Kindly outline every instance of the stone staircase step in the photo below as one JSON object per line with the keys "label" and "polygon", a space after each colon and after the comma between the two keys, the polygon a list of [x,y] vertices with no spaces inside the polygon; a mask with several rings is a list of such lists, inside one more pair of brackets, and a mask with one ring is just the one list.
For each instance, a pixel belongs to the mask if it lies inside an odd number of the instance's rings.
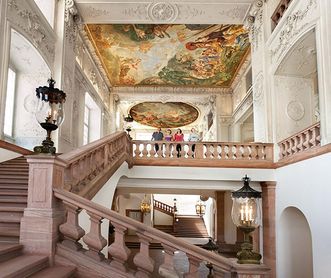
{"label": "stone staircase step", "polygon": [[0,196],[27,196],[28,194],[28,193],[27,189],[4,189],[0,188]]}
{"label": "stone staircase step", "polygon": [[26,179],[21,180],[19,179],[8,179],[0,178],[0,184],[26,184],[26,185],[28,184],[28,180]]}
{"label": "stone staircase step", "polygon": [[9,189],[26,190],[28,189],[28,185],[26,184],[27,185],[23,184],[0,184],[0,189]]}
{"label": "stone staircase step", "polygon": [[20,223],[21,219],[23,215],[24,214],[12,214],[8,213],[3,215],[0,214],[0,223]]}
{"label": "stone staircase step", "polygon": [[22,206],[24,207],[20,207],[12,206],[11,204],[7,204],[9,205],[0,206],[0,212],[22,212],[22,213],[24,212],[24,208],[26,207]]}
{"label": "stone staircase step", "polygon": [[20,223],[0,223],[0,234],[1,236],[18,237],[20,236]]}
{"label": "stone staircase step", "polygon": [[28,179],[28,174],[20,175],[22,174],[16,173],[16,175],[9,175],[1,174],[0,172],[0,178],[1,180],[6,179],[24,180],[27,181]]}
{"label": "stone staircase step", "polygon": [[19,278],[17,277],[23,278],[28,277],[31,275],[48,266],[48,257],[46,256],[34,255],[30,255],[22,255],[0,263],[0,274],[2,278]]}
{"label": "stone staircase step", "polygon": [[49,267],[38,272],[28,277],[35,278],[68,278],[73,277],[74,273],[76,269],[75,267],[67,266],[56,266],[52,267]]}
{"label": "stone staircase step", "polygon": [[10,259],[18,256],[21,255],[23,246],[19,244],[5,243],[0,243],[0,263],[6,261]]}

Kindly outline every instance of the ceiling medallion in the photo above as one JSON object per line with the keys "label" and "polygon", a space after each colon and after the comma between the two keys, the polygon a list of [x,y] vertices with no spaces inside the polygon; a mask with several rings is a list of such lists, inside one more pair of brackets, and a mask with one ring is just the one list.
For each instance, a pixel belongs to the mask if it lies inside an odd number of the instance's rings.
{"label": "ceiling medallion", "polygon": [[178,9],[177,5],[169,3],[163,2],[160,2],[156,3],[152,3],[148,8],[148,13],[151,20],[156,21],[168,22],[173,21],[177,18],[178,14]]}

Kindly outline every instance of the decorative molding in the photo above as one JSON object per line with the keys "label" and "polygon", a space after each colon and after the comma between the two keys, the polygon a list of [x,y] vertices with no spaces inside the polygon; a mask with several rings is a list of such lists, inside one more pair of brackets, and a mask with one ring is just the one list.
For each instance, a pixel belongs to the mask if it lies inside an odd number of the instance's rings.
{"label": "decorative molding", "polygon": [[124,2],[107,1],[107,3],[94,3],[93,5],[80,0],[76,0],[77,5],[85,22],[97,24],[100,23],[121,23],[125,24],[130,23],[163,23],[172,22],[178,24],[218,24],[222,23],[233,24],[242,24],[247,13],[251,5],[251,1],[247,0],[247,2],[235,3],[219,3],[216,1],[207,3],[199,2],[194,2],[187,3],[178,1],[172,2],[166,1],[134,2],[136,1]]}
{"label": "decorative molding", "polygon": [[197,94],[231,94],[233,89],[229,88],[219,88],[197,87],[177,87],[155,86],[140,86],[138,87],[115,87],[113,88],[113,92],[117,94],[122,94],[126,93],[133,94],[143,94],[141,95],[150,94],[170,94],[168,95],[176,94],[174,95],[181,94],[190,94],[188,95]]}
{"label": "decorative molding", "polygon": [[305,110],[304,106],[301,102],[297,100],[292,100],[294,101],[291,101],[287,104],[286,111],[287,116],[294,121],[298,121],[302,119],[303,118],[305,114]]}
{"label": "decorative molding", "polygon": [[7,18],[13,27],[20,33],[24,34],[35,47],[39,50],[51,69],[53,67],[55,55],[55,48],[56,36],[54,30],[50,26],[46,19],[42,15],[40,11],[36,5],[32,0],[23,1],[19,1],[19,5],[17,4],[17,0],[8,0]]}
{"label": "decorative molding", "polygon": [[80,19],[74,0],[65,0],[65,12],[64,16],[65,26],[65,36],[68,40],[68,41],[71,45],[75,45],[76,38],[77,36],[78,28],[77,24],[79,23]]}
{"label": "decorative molding", "polygon": [[271,55],[272,63],[275,64],[279,63],[280,59],[289,49],[292,46],[293,42],[297,40],[297,36],[306,28],[310,25],[314,17],[312,16],[314,11],[317,10],[317,0],[306,0],[304,1],[300,1],[301,6],[294,8],[292,6],[288,9],[289,15],[285,17],[283,17],[277,26],[274,31],[276,35],[273,36],[273,38],[270,49]]}
{"label": "decorative molding", "polygon": [[260,72],[257,77],[255,82],[253,85],[253,100],[254,104],[256,104],[260,105],[263,101],[264,97],[263,92],[263,87],[264,78],[262,72]]}
{"label": "decorative molding", "polygon": [[159,2],[157,3],[152,3],[148,8],[148,14],[149,18],[153,21],[162,22],[171,22],[175,20],[178,16],[178,5],[167,2]]}

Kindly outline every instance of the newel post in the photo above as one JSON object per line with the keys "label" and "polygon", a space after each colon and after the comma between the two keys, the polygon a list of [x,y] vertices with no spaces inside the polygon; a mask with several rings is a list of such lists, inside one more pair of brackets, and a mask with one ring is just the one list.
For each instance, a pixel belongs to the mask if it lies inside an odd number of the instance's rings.
{"label": "newel post", "polygon": [[62,204],[54,196],[53,191],[53,187],[60,188],[64,186],[64,174],[65,162],[53,156],[45,155],[35,155],[26,157],[29,164],[28,199],[28,203],[21,220],[20,237],[20,242],[24,247],[24,252],[33,252],[48,255],[52,265],[55,252],[56,244],[59,238],[58,226],[64,222],[64,210]]}

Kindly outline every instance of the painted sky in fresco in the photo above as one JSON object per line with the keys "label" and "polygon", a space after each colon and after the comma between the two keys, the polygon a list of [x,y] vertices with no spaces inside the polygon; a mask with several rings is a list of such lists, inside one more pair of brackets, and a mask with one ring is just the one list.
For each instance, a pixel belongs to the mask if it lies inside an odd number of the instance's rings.
{"label": "painted sky in fresco", "polygon": [[129,112],[133,119],[138,122],[144,125],[155,127],[166,128],[175,128],[184,126],[192,123],[198,118],[199,114],[198,110],[194,107],[188,104],[180,102],[169,102],[165,103],[159,102],[144,102],[136,105],[131,108]]}
{"label": "painted sky in fresco", "polygon": [[240,25],[179,25],[123,24],[88,24],[86,29],[93,44],[94,45],[113,86],[159,85],[182,86],[213,86],[226,87],[230,86],[236,72],[249,48],[248,32]]}

